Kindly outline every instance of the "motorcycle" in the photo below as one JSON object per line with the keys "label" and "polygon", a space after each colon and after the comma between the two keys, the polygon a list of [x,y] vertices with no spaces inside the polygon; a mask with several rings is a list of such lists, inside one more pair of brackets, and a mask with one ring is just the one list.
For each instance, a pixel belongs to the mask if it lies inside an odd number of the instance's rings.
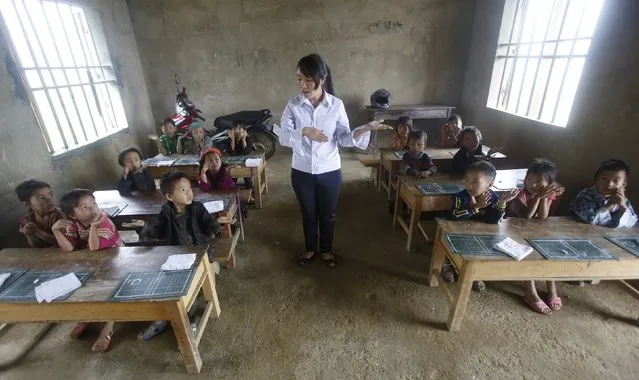
{"label": "motorcycle", "polygon": [[[244,125],[248,134],[252,139],[255,150],[263,153],[266,159],[270,158],[274,155],[277,144],[277,136],[274,131],[274,126],[272,123],[272,115],[269,109],[265,109],[258,111],[242,111],[218,117],[214,121],[214,130],[205,129],[207,134],[212,140],[214,145],[222,150],[226,147],[229,139],[228,133],[234,122],[238,122]],[[177,92],[175,101],[176,113],[170,117],[173,121],[178,129],[178,133],[188,133],[190,125],[196,121],[206,121],[201,112],[188,97],[185,87],[179,88],[180,81],[179,77],[176,73],[175,78]]]}

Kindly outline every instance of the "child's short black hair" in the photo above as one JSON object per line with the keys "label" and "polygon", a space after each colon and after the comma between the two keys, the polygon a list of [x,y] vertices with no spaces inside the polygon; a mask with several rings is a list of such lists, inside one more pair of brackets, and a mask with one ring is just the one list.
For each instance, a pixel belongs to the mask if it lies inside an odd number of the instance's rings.
{"label": "child's short black hair", "polygon": [[533,162],[528,168],[526,175],[526,177],[532,174],[536,175],[540,175],[550,184],[554,184],[556,177],[556,167],[554,163],[546,159],[542,158],[535,158]]}
{"label": "child's short black hair", "polygon": [[163,195],[172,193],[174,189],[175,183],[184,178],[188,178],[184,173],[178,171],[174,172],[165,173],[161,178],[160,183],[160,189]]}
{"label": "child's short black hair", "polygon": [[478,142],[481,143],[482,141],[482,135],[478,128],[474,126],[466,126],[459,132],[458,137],[458,141],[461,143],[465,135],[465,134],[474,133],[477,138]]}
{"label": "child's short black hair", "polygon": [[78,205],[81,198],[85,196],[89,196],[95,199],[92,191],[87,189],[77,189],[72,189],[64,193],[60,199],[60,208],[65,215],[70,216],[74,216],[74,210]]}
{"label": "child's short black hair", "polygon": [[121,151],[118,155],[118,162],[120,166],[124,166],[124,163],[123,163],[125,156],[129,153],[133,152],[137,153],[141,161],[143,158],[143,156],[139,149],[138,149],[134,147],[128,147]]}
{"label": "child's short black hair", "polygon": [[174,127],[176,126],[174,121],[170,118],[165,118],[162,123],[162,127],[163,126],[167,124],[170,124],[174,126]]}
{"label": "child's short black hair", "polygon": [[604,171],[610,171],[614,172],[623,171],[628,175],[630,172],[630,168],[624,161],[616,159],[610,159],[601,163],[595,174],[595,179]]}
{"label": "child's short black hair", "polygon": [[398,129],[400,125],[404,125],[407,126],[411,131],[413,128],[413,122],[411,118],[407,116],[402,116],[398,118],[398,121],[396,126],[395,129],[396,130]]}
{"label": "child's short black hair", "polygon": [[16,194],[18,198],[21,202],[29,202],[29,200],[35,191],[44,188],[52,188],[48,183],[38,180],[34,179],[30,179],[23,182],[18,185],[15,189]]}
{"label": "child's short black hair", "polygon": [[468,166],[466,173],[473,172],[479,172],[483,173],[489,177],[492,182],[496,176],[496,170],[493,164],[487,161],[478,161]]}
{"label": "child's short black hair", "polygon": [[460,127],[461,129],[462,125],[462,120],[460,116],[456,114],[454,114],[448,118],[445,124],[454,123]]}
{"label": "child's short black hair", "polygon": [[245,124],[244,121],[238,120],[234,120],[232,123],[232,128],[239,127],[237,126],[244,128]]}
{"label": "child's short black hair", "polygon": [[427,135],[424,131],[420,130],[412,130],[408,135],[408,140],[409,142],[415,140],[425,140],[427,139]]}

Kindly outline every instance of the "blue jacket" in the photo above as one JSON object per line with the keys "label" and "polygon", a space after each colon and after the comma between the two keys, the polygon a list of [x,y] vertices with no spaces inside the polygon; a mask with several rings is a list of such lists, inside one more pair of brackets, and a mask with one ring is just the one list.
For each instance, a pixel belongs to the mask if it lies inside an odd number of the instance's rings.
{"label": "blue jacket", "polygon": [[498,204],[499,198],[496,193],[489,189],[488,191],[491,198],[490,205],[482,209],[473,208],[470,204],[470,195],[466,189],[452,195],[452,209],[451,218],[454,220],[477,220],[492,224],[496,224],[500,222],[505,213],[505,208],[500,207]]}

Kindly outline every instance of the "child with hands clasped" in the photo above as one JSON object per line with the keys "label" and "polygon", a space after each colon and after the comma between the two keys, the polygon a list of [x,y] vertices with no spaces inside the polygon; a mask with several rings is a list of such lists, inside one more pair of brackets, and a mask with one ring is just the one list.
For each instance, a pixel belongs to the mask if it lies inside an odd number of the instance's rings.
{"label": "child with hands clasped", "polygon": [[[504,216],[507,204],[517,196],[518,190],[514,189],[499,196],[490,189],[496,176],[496,169],[490,162],[480,161],[469,166],[466,175],[466,189],[452,195],[452,212],[451,216],[453,220],[475,220],[482,221],[487,223],[496,224],[500,222]],[[455,282],[455,273],[451,263],[447,259],[442,268],[442,277],[447,282]],[[486,285],[481,281],[475,281],[473,284],[473,290],[478,291],[483,291]]]}
{"label": "child with hands clasped", "polygon": [[[226,149],[227,153],[231,156],[241,156],[250,154],[253,150],[253,143],[251,138],[248,134],[243,123],[234,120],[232,128],[229,133],[228,145]],[[252,177],[244,177],[243,179],[245,188],[249,189],[253,187]],[[237,179],[232,180],[236,183]]]}
{"label": "child with hands clasped", "polygon": [[427,134],[420,130],[410,131],[408,138],[409,151],[402,156],[403,172],[409,175],[422,178],[426,178],[435,173],[437,169],[436,165],[432,161],[429,155],[423,151],[426,146]]}
{"label": "child with hands clasped", "polygon": [[[69,252],[75,250],[87,248],[92,251],[102,250],[123,245],[116,227],[105,212],[100,210],[91,191],[83,189],[73,189],[65,193],[60,200],[60,208],[69,219],[60,219],[53,225],[53,232],[58,244],[62,250]],[[104,326],[98,338],[92,346],[93,352],[103,352],[108,349],[112,337],[114,322],[109,320]],[[89,323],[78,323],[71,332],[71,338],[78,339]]]}
{"label": "child with hands clasped", "polygon": [[143,192],[156,190],[155,182],[148,168],[142,168],[142,153],[136,148],[130,147],[121,151],[118,156],[118,161],[123,170],[122,175],[118,184],[117,189],[121,195],[129,195],[136,191],[143,191]]}
{"label": "child with hands clasped", "polygon": [[614,228],[625,227],[632,227],[636,224],[638,219],[635,211],[625,195],[625,191],[627,183],[627,178],[630,171],[629,167],[624,161],[613,159],[602,162],[595,174],[595,182],[594,186],[581,191],[575,200],[571,205],[571,211],[586,223]]}
{"label": "child with hands clasped", "polygon": [[439,144],[441,148],[455,148],[458,144],[458,135],[462,128],[462,121],[459,115],[454,114],[447,120],[445,124],[441,126],[440,131],[440,142]]}
{"label": "child with hands clasped", "polygon": [[35,179],[30,179],[18,185],[15,190],[17,196],[27,209],[27,214],[19,219],[19,231],[25,235],[30,246],[37,248],[44,248],[57,246],[57,242],[52,230],[52,228],[58,220],[64,218],[62,211],[56,207],[54,194],[49,184]]}
{"label": "child with hands clasped", "polygon": [[489,161],[491,156],[499,150],[497,149],[492,149],[486,154],[483,153],[482,138],[481,132],[475,126],[467,126],[460,131],[458,137],[460,148],[454,156],[452,165],[453,167],[453,171],[462,173],[466,171],[471,164],[480,161]]}
{"label": "child with hands clasped", "polygon": [[163,134],[159,137],[155,134],[148,135],[150,139],[156,142],[160,154],[166,155],[183,154],[189,151],[191,147],[190,138],[186,135],[178,135],[176,126],[173,120],[169,118],[163,120],[161,128]]}
{"label": "child with hands clasped", "polygon": [[407,116],[403,116],[398,119],[398,122],[395,128],[395,132],[392,137],[392,148],[398,151],[407,150],[409,142],[409,134],[413,129],[413,122],[411,118]]}
{"label": "child with hands clasped", "polygon": [[[556,173],[556,166],[551,162],[544,159],[535,159],[528,169],[524,181],[524,188],[519,190],[516,198],[508,204],[507,217],[513,217],[546,219],[554,212],[558,204],[558,199],[564,192],[564,188],[555,183]],[[544,314],[551,314],[552,310],[560,310],[563,306],[562,301],[557,294],[555,281],[546,281],[547,295],[547,303],[538,296],[534,281],[527,281],[526,286],[524,300],[535,311]]]}

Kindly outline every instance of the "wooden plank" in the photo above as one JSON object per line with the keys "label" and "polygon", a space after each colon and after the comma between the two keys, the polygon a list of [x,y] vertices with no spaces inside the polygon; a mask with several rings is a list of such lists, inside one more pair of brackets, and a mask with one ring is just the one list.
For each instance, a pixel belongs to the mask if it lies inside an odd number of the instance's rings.
{"label": "wooden plank", "polygon": [[212,242],[212,246],[215,250],[213,260],[226,265],[228,269],[234,268],[236,264],[235,255],[235,251],[240,232],[238,229],[232,237],[224,238],[215,238]]}
{"label": "wooden plank", "polygon": [[455,108],[455,106],[431,104],[429,105],[393,105],[386,109],[380,109],[367,106],[366,109],[369,120],[396,120],[403,116],[407,116],[413,119],[447,119],[452,113]]}
{"label": "wooden plank", "polygon": [[197,344],[191,330],[190,323],[186,310],[181,302],[176,302],[165,305],[178,345],[188,373],[200,373],[202,362],[197,346]]}
{"label": "wooden plank", "polygon": [[141,321],[164,320],[169,319],[162,301],[115,302],[87,302],[65,303],[64,301],[47,304],[27,303],[0,303],[0,322],[12,323],[35,322],[52,322],[52,323],[73,321],[102,322],[106,320],[116,321]]}

